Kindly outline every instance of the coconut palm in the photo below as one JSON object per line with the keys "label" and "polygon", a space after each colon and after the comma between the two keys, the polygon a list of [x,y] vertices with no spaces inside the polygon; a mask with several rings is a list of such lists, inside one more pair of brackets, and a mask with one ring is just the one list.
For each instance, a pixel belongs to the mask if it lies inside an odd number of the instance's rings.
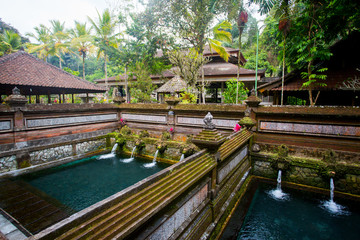
{"label": "coconut palm", "polygon": [[68,38],[68,34],[65,28],[65,22],[62,23],[58,20],[51,20],[50,22],[52,26],[50,30],[53,42],[52,43],[52,48],[50,52],[51,52],[56,56],[59,58],[59,64],[60,70],[62,67],[62,59],[61,57],[63,53],[69,52],[69,43],[67,42]]}
{"label": "coconut palm", "polygon": [[21,48],[22,44],[21,41],[21,37],[16,33],[11,31],[5,30],[4,31],[0,36],[0,56],[4,55],[5,54],[9,54],[17,51]]}
{"label": "coconut palm", "polygon": [[103,53],[104,57],[105,80],[105,85],[108,90],[107,71],[107,55],[105,49],[107,46],[114,45],[114,40],[116,36],[115,32],[116,24],[117,24],[115,19],[110,12],[109,9],[105,9],[101,15],[98,11],[98,18],[94,20],[89,17],[88,18],[92,26],[96,33],[95,42],[98,48],[98,55],[97,53],[98,59]]}
{"label": "coconut palm", "polygon": [[35,39],[37,43],[28,43],[27,46],[27,51],[30,53],[37,53],[37,56],[45,61],[47,61],[47,57],[49,54],[51,46],[51,36],[50,32],[48,28],[42,24],[38,27],[34,28],[36,34],[32,33],[27,33],[26,35]]}
{"label": "coconut palm", "polygon": [[82,59],[83,71],[83,78],[85,81],[85,59],[89,51],[93,48],[93,43],[92,45],[93,38],[91,35],[91,28],[87,28],[85,23],[80,23],[77,21],[75,21],[75,28],[70,30],[69,32],[71,37],[72,37],[71,44],[74,48],[76,48],[79,54]]}
{"label": "coconut palm", "polygon": [[208,38],[207,40],[210,47],[210,48],[215,50],[220,56],[222,58],[226,61],[228,61],[229,55],[229,54],[226,50],[222,45],[223,42],[227,43],[231,43],[232,42],[232,38],[231,34],[227,29],[231,30],[232,26],[230,22],[226,21],[224,21],[218,24],[212,29],[214,38]]}

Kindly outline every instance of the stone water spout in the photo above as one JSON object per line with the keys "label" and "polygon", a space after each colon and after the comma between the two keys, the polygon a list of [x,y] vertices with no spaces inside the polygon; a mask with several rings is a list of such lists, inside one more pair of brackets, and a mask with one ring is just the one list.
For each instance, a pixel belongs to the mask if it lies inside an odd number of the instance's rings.
{"label": "stone water spout", "polygon": [[159,150],[156,150],[155,154],[154,155],[153,161],[150,163],[144,164],[144,167],[149,168],[154,167],[156,164],[157,154],[158,156]]}
{"label": "stone water spout", "polygon": [[279,170],[278,172],[277,181],[277,185],[276,189],[269,191],[269,195],[273,198],[277,200],[288,200],[289,198],[288,194],[283,192],[281,188],[282,174],[282,170]]}

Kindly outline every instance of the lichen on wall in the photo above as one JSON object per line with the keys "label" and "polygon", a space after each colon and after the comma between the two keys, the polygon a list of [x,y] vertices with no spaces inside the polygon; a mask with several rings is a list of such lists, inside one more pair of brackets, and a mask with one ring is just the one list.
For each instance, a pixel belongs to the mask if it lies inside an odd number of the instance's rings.
{"label": "lichen on wall", "polygon": [[93,140],[79,143],[76,144],[76,153],[79,154],[84,154],[89,152],[96,151],[102,148],[105,148],[106,146],[106,139],[104,138],[102,139]]}
{"label": "lichen on wall", "polygon": [[335,189],[338,191],[355,194],[360,194],[360,165],[352,162],[347,162],[341,159],[336,161],[332,160],[330,162],[327,158],[322,159],[316,158],[318,159],[294,156],[289,156],[284,160],[287,164],[280,165],[285,168],[280,167],[278,154],[266,152],[261,152],[256,154],[252,153],[253,174],[256,175],[276,179],[278,171],[280,168],[282,171],[282,180],[285,181],[328,189],[329,187],[329,179],[333,177],[335,184]]}
{"label": "lichen on wall", "polygon": [[16,169],[17,167],[16,157],[15,155],[11,155],[11,156],[0,157],[0,173],[3,172],[11,171]]}
{"label": "lichen on wall", "polygon": [[60,145],[62,146],[51,147],[53,148],[48,148],[31,152],[30,153],[30,161],[31,165],[36,165],[56,160],[71,156],[72,154],[72,145]]}

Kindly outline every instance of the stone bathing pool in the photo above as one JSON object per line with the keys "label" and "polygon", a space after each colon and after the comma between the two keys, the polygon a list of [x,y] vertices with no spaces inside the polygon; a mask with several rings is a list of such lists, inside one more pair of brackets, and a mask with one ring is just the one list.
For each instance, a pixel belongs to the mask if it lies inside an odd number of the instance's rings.
{"label": "stone bathing pool", "polygon": [[343,206],[336,211],[324,207],[325,203],[329,201],[329,194],[322,190],[302,187],[293,184],[282,186],[283,195],[281,197],[272,195],[277,188],[273,181],[261,179],[253,178],[238,206],[235,210],[222,235],[221,240],[270,240],[295,239],[304,240],[317,239],[322,240],[329,239],[333,240],[338,239],[359,239],[360,233],[360,201],[346,195],[343,196],[335,195],[334,201],[339,206]]}
{"label": "stone bathing pool", "polygon": [[38,232],[55,223],[112,195],[134,184],[139,181],[152,175],[170,165],[158,162],[151,167],[146,167],[149,161],[138,157],[132,158],[122,155],[115,155],[108,154],[107,157],[96,156],[79,160],[11,179],[0,181],[0,186],[2,190],[0,194],[0,207],[19,221],[21,225],[33,234]]}

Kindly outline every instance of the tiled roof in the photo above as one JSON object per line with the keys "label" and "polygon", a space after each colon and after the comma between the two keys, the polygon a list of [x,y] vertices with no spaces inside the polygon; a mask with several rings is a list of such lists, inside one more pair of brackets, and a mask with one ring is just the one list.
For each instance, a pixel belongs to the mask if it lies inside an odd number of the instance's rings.
{"label": "tiled roof", "polygon": [[22,91],[29,91],[28,89],[32,88],[36,89],[37,94],[58,93],[75,93],[98,92],[105,92],[106,89],[72,75],[58,68],[35,57],[23,51],[20,51],[0,58],[0,85],[2,89],[9,87],[17,86]]}
{"label": "tiled roof", "polygon": [[[233,75],[237,75],[238,67],[237,65],[231,63],[223,62],[211,62],[205,65],[204,66],[204,75],[207,76],[222,76]],[[247,74],[251,75],[255,75],[255,72],[256,71],[243,68],[240,68],[240,75],[247,75]]]}
{"label": "tiled roof", "polygon": [[[237,69],[238,69],[237,65],[231,63],[223,62],[211,62],[204,65],[204,75],[205,77],[226,76],[231,76],[235,77],[237,74]],[[175,76],[171,69],[170,70],[166,70],[161,74],[163,75],[153,75],[149,76],[154,80],[155,79],[159,79],[160,77],[171,78]],[[240,75],[251,75],[255,76],[255,71],[250,69],[240,68]],[[109,77],[107,82],[112,82],[125,79],[124,75],[121,76]],[[264,75],[265,71],[263,70],[258,70],[258,74],[259,76]],[[100,79],[95,81],[98,83],[104,83],[106,79]]]}
{"label": "tiled roof", "polygon": [[[342,83],[350,79],[354,79],[355,77],[360,78],[360,72],[355,70],[356,69],[350,69],[346,70],[330,70],[323,73],[327,76],[326,80],[321,80],[317,81],[320,83],[324,83],[327,85],[324,87],[319,86],[315,86],[314,85],[313,90],[321,90],[325,91],[336,90],[342,89]],[[285,91],[298,91],[307,90],[307,88],[303,88],[302,85],[305,81],[301,78],[300,74],[296,74],[293,76],[289,76],[288,80],[285,77],[284,90]],[[281,79],[279,79],[278,82],[277,86],[274,87],[270,90],[275,91],[281,91]]]}

